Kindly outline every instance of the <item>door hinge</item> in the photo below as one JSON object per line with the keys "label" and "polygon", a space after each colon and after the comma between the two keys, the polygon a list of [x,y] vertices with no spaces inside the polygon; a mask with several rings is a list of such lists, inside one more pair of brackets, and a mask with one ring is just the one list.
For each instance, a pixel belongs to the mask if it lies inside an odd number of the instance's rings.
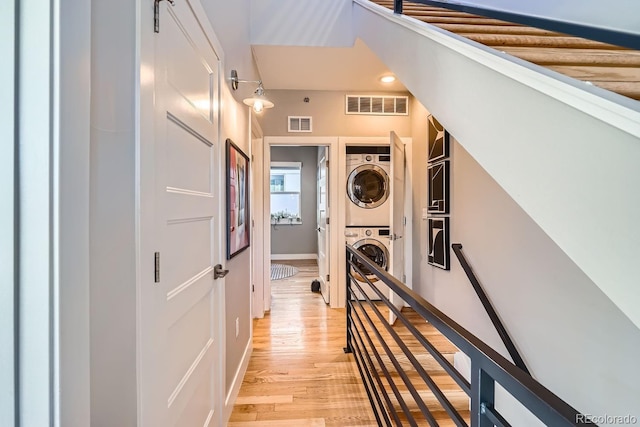
{"label": "door hinge", "polygon": [[159,284],[160,280],[160,254],[159,252],[155,252],[154,257],[154,282]]}
{"label": "door hinge", "polygon": [[255,292],[255,285],[252,285],[252,292]]}
{"label": "door hinge", "polygon": [[402,276],[402,282],[406,284],[406,276],[404,273]]}
{"label": "door hinge", "polygon": [[330,218],[328,217],[326,217],[326,225],[329,225],[330,223]]}
{"label": "door hinge", "polygon": [[[159,3],[164,0],[154,0],[154,31],[155,33],[159,33],[159,26],[160,8]],[[172,5],[174,5],[174,0],[166,0]]]}
{"label": "door hinge", "polygon": [[330,280],[330,276],[328,273],[326,276],[326,282],[329,282]]}
{"label": "door hinge", "polygon": [[407,220],[406,215],[403,219],[403,225],[406,226],[407,222]]}

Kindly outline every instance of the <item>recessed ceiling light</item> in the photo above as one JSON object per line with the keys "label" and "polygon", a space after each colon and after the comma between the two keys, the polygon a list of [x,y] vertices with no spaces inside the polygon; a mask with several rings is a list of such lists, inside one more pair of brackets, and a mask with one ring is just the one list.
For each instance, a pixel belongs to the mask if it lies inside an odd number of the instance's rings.
{"label": "recessed ceiling light", "polygon": [[395,76],[391,75],[385,75],[380,78],[380,81],[384,83],[390,83],[396,80]]}

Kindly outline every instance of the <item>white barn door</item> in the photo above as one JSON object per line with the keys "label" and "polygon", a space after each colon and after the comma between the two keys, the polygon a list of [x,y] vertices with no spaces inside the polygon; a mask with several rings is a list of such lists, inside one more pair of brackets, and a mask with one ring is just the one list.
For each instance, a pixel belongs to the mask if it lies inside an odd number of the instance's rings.
{"label": "white barn door", "polygon": [[220,169],[217,106],[219,71],[219,60],[205,32],[191,1],[179,0],[172,6],[166,1],[160,2],[159,34],[155,34],[154,129],[153,142],[141,140],[141,144],[152,144],[152,149],[143,150],[140,159],[145,179],[154,182],[152,198],[141,191],[141,209],[150,209],[143,218],[155,218],[155,222],[142,233],[141,268],[159,267],[152,280],[142,280],[141,303],[140,371],[141,425],[145,427],[180,426],[215,426],[220,416],[218,384],[223,383],[218,364],[219,281],[214,280],[214,265],[224,258],[218,244],[221,206],[225,203],[219,192]]}

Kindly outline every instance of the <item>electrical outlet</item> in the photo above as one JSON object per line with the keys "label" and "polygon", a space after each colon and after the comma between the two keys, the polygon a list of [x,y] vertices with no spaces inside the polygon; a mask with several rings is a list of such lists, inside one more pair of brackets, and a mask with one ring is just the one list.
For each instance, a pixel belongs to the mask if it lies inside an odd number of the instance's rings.
{"label": "electrical outlet", "polygon": [[235,333],[236,339],[239,335],[239,318],[236,318],[235,323]]}

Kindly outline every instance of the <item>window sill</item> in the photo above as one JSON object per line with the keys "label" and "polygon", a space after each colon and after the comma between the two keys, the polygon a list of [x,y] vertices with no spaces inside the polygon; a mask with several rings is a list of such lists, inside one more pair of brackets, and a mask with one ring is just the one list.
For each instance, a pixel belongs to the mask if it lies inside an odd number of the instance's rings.
{"label": "window sill", "polygon": [[280,220],[271,220],[271,225],[301,225],[303,224],[301,220],[298,221],[294,220],[286,219],[282,219]]}

